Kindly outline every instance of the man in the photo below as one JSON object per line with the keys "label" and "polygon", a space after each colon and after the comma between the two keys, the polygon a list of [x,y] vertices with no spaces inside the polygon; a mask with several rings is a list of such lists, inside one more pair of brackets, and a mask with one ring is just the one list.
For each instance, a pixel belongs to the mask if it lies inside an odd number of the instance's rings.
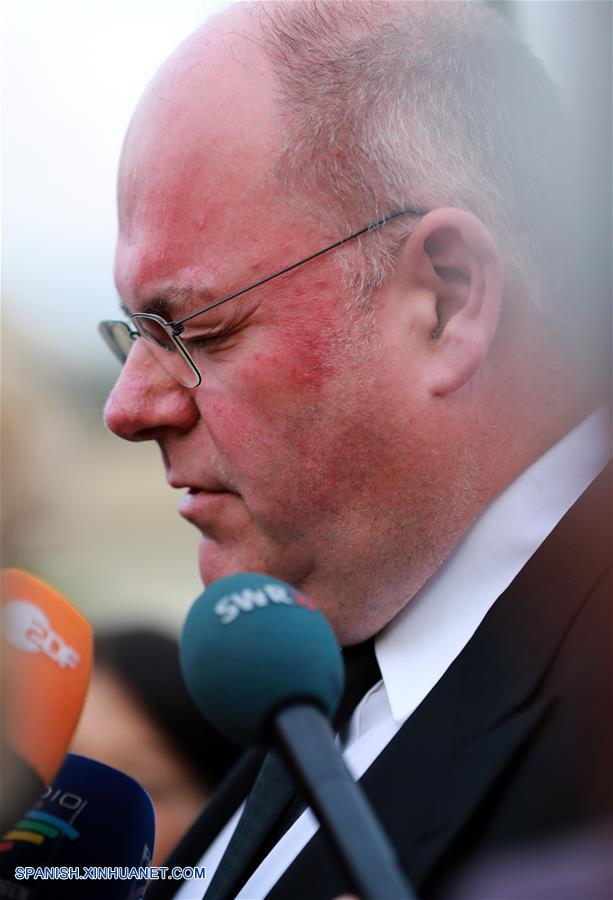
{"label": "man", "polygon": [[[362,781],[419,893],[433,897],[461,861],[478,859],[492,847],[601,817],[606,811],[607,729],[595,726],[607,695],[605,574],[610,570],[607,535],[593,517],[606,484],[584,494],[609,459],[602,367],[596,363],[592,303],[603,290],[586,246],[589,221],[582,215],[560,104],[537,63],[492,12],[477,4],[359,3],[268,3],[233,7],[188,39],[159,72],[139,104],[125,141],[120,170],[116,280],[130,326],[110,322],[102,328],[125,365],[106,407],[106,425],[126,440],[157,440],[170,485],[186,490],[179,512],[201,532],[199,563],[204,584],[239,570],[265,572],[298,586],[317,601],[346,647],[374,637],[382,679],[363,697],[344,734],[347,761]],[[316,827],[307,811],[273,850],[239,876],[240,896],[329,897],[350,888],[320,835],[307,844]],[[237,818],[218,835],[205,818],[189,863],[204,853],[209,882]],[[587,743],[582,756],[573,743],[580,732]],[[225,818],[231,817],[242,797],[227,803]],[[187,884],[177,896],[198,896]]]}

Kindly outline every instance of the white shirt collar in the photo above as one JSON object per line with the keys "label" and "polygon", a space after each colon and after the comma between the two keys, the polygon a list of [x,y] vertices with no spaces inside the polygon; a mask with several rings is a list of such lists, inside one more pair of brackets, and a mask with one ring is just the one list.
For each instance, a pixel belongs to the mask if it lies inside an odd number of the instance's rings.
{"label": "white shirt collar", "polygon": [[531,465],[496,498],[476,520],[445,562],[400,613],[384,628],[375,641],[375,650],[393,717],[399,723],[414,711],[466,645],[492,605],[508,586],[563,516],[607,463],[610,457],[610,424],[608,410],[602,408],[593,413]]}

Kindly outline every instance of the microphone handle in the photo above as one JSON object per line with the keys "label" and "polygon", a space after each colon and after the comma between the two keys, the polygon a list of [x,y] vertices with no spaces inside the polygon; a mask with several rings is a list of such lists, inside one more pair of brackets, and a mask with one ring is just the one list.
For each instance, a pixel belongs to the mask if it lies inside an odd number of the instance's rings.
{"label": "microphone handle", "polygon": [[0,743],[0,795],[1,799],[0,820],[0,837],[18,821],[43,792],[47,785],[35,770],[7,743],[3,739]]}
{"label": "microphone handle", "polygon": [[401,869],[394,849],[370,806],[360,785],[355,783],[335,743],[334,734],[329,722],[316,706],[305,704],[294,704],[278,711],[274,718],[273,727],[280,749],[302,788],[321,825],[334,847],[353,886],[362,900],[379,900],[383,897],[395,900],[417,900]]}

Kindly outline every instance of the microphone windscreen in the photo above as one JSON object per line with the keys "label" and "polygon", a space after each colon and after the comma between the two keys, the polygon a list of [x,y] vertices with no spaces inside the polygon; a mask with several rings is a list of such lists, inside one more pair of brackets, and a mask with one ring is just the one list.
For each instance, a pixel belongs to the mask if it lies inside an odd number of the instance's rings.
{"label": "microphone windscreen", "polygon": [[91,626],[81,612],[60,594],[44,582],[21,570],[7,569],[2,571],[2,629],[3,739],[48,785],[55,776],[67,751],[82,709],[91,671],[93,638]]}
{"label": "microphone windscreen", "polygon": [[180,644],[181,667],[187,687],[202,714],[225,735],[242,744],[267,743],[269,727],[273,714],[291,701],[315,703],[330,719],[334,716],[343,691],[344,673],[340,648],[329,622],[308,598],[285,583],[261,574],[241,573],[216,581],[196,600],[185,621]]}
{"label": "microphone windscreen", "polygon": [[[40,798],[0,839],[0,896],[3,887],[12,883],[16,866],[79,868],[83,875],[85,867],[145,867],[151,865],[155,828],[154,810],[150,797],[135,780],[115,769],[85,757],[69,754],[53,783]],[[21,881],[20,886],[29,898],[86,898],[93,900],[136,900],[144,895],[145,881],[141,878],[110,878],[79,880]]]}

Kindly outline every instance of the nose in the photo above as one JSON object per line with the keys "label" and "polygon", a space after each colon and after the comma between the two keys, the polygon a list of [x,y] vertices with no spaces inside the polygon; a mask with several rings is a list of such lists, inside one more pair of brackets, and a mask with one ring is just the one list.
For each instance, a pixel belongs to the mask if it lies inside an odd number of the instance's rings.
{"label": "nose", "polygon": [[105,405],[104,420],[107,428],[123,439],[134,441],[157,439],[168,429],[187,431],[193,427],[198,417],[198,409],[191,389],[185,388],[170,376],[144,345],[144,340],[140,339],[134,344]]}

